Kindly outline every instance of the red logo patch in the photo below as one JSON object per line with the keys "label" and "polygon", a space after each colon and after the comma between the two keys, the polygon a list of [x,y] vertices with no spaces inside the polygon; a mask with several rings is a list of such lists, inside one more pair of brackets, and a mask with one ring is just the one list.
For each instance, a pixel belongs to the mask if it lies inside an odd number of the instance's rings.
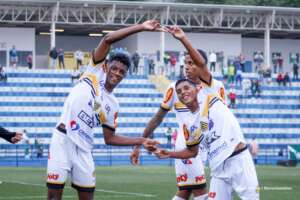
{"label": "red logo patch", "polygon": [[59,174],[54,174],[50,173],[49,175],[48,173],[48,180],[57,180],[59,178]]}
{"label": "red logo patch", "polygon": [[216,196],[216,192],[209,192],[208,197],[211,198],[215,198]]}

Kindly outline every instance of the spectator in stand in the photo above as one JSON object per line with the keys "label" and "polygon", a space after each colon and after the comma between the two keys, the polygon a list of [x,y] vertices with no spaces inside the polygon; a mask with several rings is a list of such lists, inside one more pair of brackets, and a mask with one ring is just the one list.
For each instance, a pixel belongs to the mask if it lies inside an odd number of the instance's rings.
{"label": "spectator in stand", "polygon": [[235,72],[236,70],[235,78],[235,82],[238,87],[242,86],[241,85],[242,79],[242,68],[238,59],[235,63]]}
{"label": "spectator in stand", "polygon": [[238,57],[242,72],[245,72],[245,62],[246,62],[244,54],[240,53],[239,57]]}
{"label": "spectator in stand", "polygon": [[185,78],[184,77],[184,61],[185,57],[184,52],[180,52],[179,59],[180,70],[179,75],[179,79]]}
{"label": "spectator in stand", "polygon": [[282,85],[280,84],[283,83],[284,77],[282,73],[278,73],[276,80],[278,84],[278,86]]}
{"label": "spectator in stand", "polygon": [[210,70],[211,72],[215,72],[216,63],[217,61],[217,57],[216,53],[212,51],[209,55]]}
{"label": "spectator in stand", "polygon": [[289,74],[287,71],[284,75],[283,80],[283,86],[286,86],[288,82],[289,86],[291,86],[291,81],[289,75]]}
{"label": "spectator in stand", "polygon": [[164,65],[165,65],[163,69],[164,69],[162,72],[162,74],[167,75],[169,75],[169,69],[170,55],[167,53],[165,53],[164,56],[163,60],[164,58]]}
{"label": "spectator in stand", "polygon": [[152,57],[149,61],[149,73],[150,75],[154,75],[155,74],[154,70],[155,72],[154,68],[155,70],[155,64],[153,59]]}
{"label": "spectator in stand", "polygon": [[14,67],[15,68],[18,62],[18,53],[16,48],[15,45],[13,45],[11,50],[9,51],[10,61],[10,66]]}
{"label": "spectator in stand", "polygon": [[165,134],[165,135],[167,139],[167,143],[170,148],[171,145],[172,134],[173,132],[171,126],[170,128],[169,126]]}
{"label": "spectator in stand", "polygon": [[228,95],[230,100],[230,103],[228,107],[231,108],[235,108],[236,106],[236,94],[234,90],[234,85],[231,85],[231,87],[230,91]]}
{"label": "spectator in stand", "polygon": [[222,69],[223,81],[225,83],[227,83],[228,79],[228,66],[226,65],[224,65]]}
{"label": "spectator in stand", "polygon": [[78,50],[74,53],[74,56],[76,60],[76,68],[78,71],[83,64],[84,54],[80,49]]}
{"label": "spectator in stand", "polygon": [[273,69],[273,73],[275,73],[276,75],[277,71],[278,62],[277,58],[277,54],[273,54],[272,59]]}
{"label": "spectator in stand", "polygon": [[258,72],[261,68],[262,64],[264,61],[263,53],[261,52],[257,52],[254,57],[255,67],[255,72]]}
{"label": "spectator in stand", "polygon": [[174,147],[178,134],[178,132],[176,128],[175,128],[174,132],[172,134],[172,143]]}
{"label": "spectator in stand", "polygon": [[26,61],[28,65],[29,69],[32,69],[33,61],[33,57],[31,53],[26,57]]}
{"label": "spectator in stand", "polygon": [[0,66],[0,81],[6,82],[7,80],[7,75],[6,74],[3,66]]}
{"label": "spectator in stand", "polygon": [[235,70],[235,68],[233,64],[231,63],[228,68],[228,84],[234,84]]}
{"label": "spectator in stand", "polygon": [[255,81],[255,85],[256,97],[260,97],[261,91],[261,87],[259,79],[256,79]]}
{"label": "spectator in stand", "polygon": [[50,60],[50,69],[55,69],[56,65],[56,60],[58,56],[58,53],[55,47],[54,47],[50,50],[49,54]]}
{"label": "spectator in stand", "polygon": [[263,72],[263,78],[266,79],[268,84],[271,83],[272,79],[271,68],[269,67],[270,68],[266,68]]}
{"label": "spectator in stand", "polygon": [[61,47],[58,51],[58,56],[59,68],[61,69],[65,69],[64,57],[64,53],[62,48]]}
{"label": "spectator in stand", "polygon": [[140,59],[140,54],[139,56],[138,52],[136,52],[132,55],[133,69],[133,73],[138,74],[139,63]]}
{"label": "spectator in stand", "polygon": [[282,56],[281,53],[278,53],[277,56],[277,61],[279,69],[279,72],[283,72],[283,61],[284,61]]}
{"label": "spectator in stand", "polygon": [[299,66],[297,63],[294,63],[293,66],[293,80],[298,80],[298,76]]}
{"label": "spectator in stand", "polygon": [[172,80],[175,79],[175,67],[177,62],[176,55],[174,54],[172,54],[170,58],[170,64],[171,74],[171,78]]}
{"label": "spectator in stand", "polygon": [[249,94],[251,87],[251,83],[250,79],[246,78],[244,79],[243,79],[242,83],[243,95],[244,97],[248,97],[249,95]]}

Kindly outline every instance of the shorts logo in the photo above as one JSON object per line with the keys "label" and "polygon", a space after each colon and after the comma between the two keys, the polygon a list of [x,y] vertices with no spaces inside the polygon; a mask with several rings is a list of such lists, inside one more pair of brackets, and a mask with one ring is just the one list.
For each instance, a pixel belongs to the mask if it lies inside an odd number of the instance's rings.
{"label": "shorts logo", "polygon": [[216,196],[216,192],[209,192],[208,197],[211,198],[215,198]]}
{"label": "shorts logo", "polygon": [[195,179],[196,183],[200,182],[201,183],[205,182],[205,178],[202,174],[202,176],[199,176],[195,177]]}
{"label": "shorts logo", "polygon": [[85,123],[88,127],[93,128],[94,124],[93,122],[93,118],[89,116],[86,112],[82,111],[78,114],[78,118]]}
{"label": "shorts logo", "polygon": [[192,161],[189,159],[183,159],[182,162],[184,164],[188,164],[186,165],[191,164],[192,164]]}
{"label": "shorts logo", "polygon": [[57,180],[59,178],[59,174],[54,174],[50,173],[47,175],[49,181],[50,180]]}
{"label": "shorts logo", "polygon": [[75,120],[72,120],[70,123],[71,129],[72,131],[79,130],[80,127],[79,126]]}
{"label": "shorts logo", "polygon": [[178,183],[179,182],[186,182],[188,178],[187,175],[188,174],[183,174],[181,175],[180,175],[176,177]]}

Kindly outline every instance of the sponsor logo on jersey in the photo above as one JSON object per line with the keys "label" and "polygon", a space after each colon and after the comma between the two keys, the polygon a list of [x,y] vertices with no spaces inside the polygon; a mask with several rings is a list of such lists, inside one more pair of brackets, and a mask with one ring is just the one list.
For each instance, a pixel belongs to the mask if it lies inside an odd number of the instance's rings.
{"label": "sponsor logo on jersey", "polygon": [[71,130],[74,131],[79,129],[80,128],[79,124],[76,124],[78,123],[74,120],[73,119],[70,123]]}
{"label": "sponsor logo on jersey", "polygon": [[47,176],[48,180],[57,180],[59,178],[59,174],[57,174],[49,173]]}
{"label": "sponsor logo on jersey", "polygon": [[87,113],[82,110],[78,115],[78,118],[86,124],[89,128],[93,128],[94,124],[93,119],[93,117],[89,116]]}
{"label": "sponsor logo on jersey", "polygon": [[214,158],[216,156],[222,151],[228,147],[227,143],[225,142],[223,143],[219,146],[212,150],[213,151],[208,152],[208,160],[210,160]]}
{"label": "sponsor logo on jersey", "polygon": [[180,175],[176,177],[177,183],[180,182],[186,182],[188,178],[187,174],[184,174]]}
{"label": "sponsor logo on jersey", "polygon": [[215,198],[216,196],[216,192],[209,192],[208,197],[211,198]]}

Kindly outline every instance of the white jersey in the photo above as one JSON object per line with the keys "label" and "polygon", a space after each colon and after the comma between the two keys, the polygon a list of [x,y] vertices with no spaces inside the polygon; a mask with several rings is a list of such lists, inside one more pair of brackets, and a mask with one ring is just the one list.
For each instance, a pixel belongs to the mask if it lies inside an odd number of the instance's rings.
{"label": "white jersey", "polygon": [[[186,147],[185,140],[183,136],[183,125],[187,119],[189,119],[190,112],[188,108],[182,103],[178,100],[177,94],[175,90],[175,82],[171,83],[165,94],[164,99],[161,105],[163,109],[169,110],[173,109],[176,115],[176,120],[179,126],[179,131],[177,139],[175,145],[175,150],[181,150],[185,148]],[[213,79],[212,78],[212,82],[210,86],[207,85],[203,83],[200,84],[196,87],[199,87],[200,91],[205,91],[206,94],[216,94],[220,95],[224,100],[225,96],[225,91],[223,83],[217,80]]]}
{"label": "white jersey", "polygon": [[199,144],[207,150],[207,159],[208,159],[210,168],[212,172],[224,161],[233,153],[236,147],[240,142],[245,143],[244,137],[238,122],[236,118],[233,114],[219,97],[215,95],[207,95],[203,90],[198,93],[199,110],[195,113],[189,115],[190,117],[183,126],[184,126],[184,133],[186,141],[186,145],[190,146]]}
{"label": "white jersey", "polygon": [[58,125],[62,123],[65,124],[67,136],[78,146],[85,151],[91,151],[93,143],[93,128],[99,125],[105,126],[111,129],[116,129],[116,120],[119,108],[119,104],[115,96],[111,93],[107,92],[104,86],[106,75],[102,68],[103,62],[95,66],[91,60],[86,71],[80,79],[80,81],[71,91],[64,104],[64,107]]}

